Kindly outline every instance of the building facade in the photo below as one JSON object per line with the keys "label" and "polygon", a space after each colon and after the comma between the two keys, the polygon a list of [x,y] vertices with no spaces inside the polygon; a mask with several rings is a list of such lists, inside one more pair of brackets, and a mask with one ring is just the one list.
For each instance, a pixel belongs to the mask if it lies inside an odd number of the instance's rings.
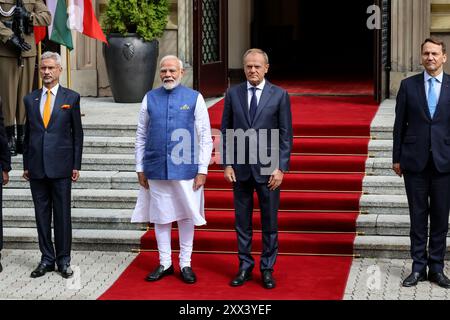
{"label": "building facade", "polygon": [[[222,94],[228,84],[242,76],[242,55],[249,47],[261,47],[266,50],[271,58],[271,72],[281,77],[311,77],[315,78],[336,77],[370,77],[374,82],[374,89],[381,100],[388,97],[395,97],[401,80],[407,76],[423,71],[420,62],[420,45],[425,38],[431,35],[443,38],[450,47],[450,0],[356,0],[327,4],[303,0],[171,0],[171,12],[165,33],[160,40],[160,57],[166,54],[176,54],[184,61],[186,68],[185,84],[206,92],[206,96]],[[110,96],[109,82],[102,53],[102,44],[79,34],[74,34],[75,49],[71,53],[72,87],[86,96]],[[92,0],[98,16],[105,10],[108,0]],[[369,28],[373,17],[380,20],[375,20],[377,28]],[[156,75],[155,87],[160,84]],[[374,2],[380,10],[374,10]],[[450,73],[450,64],[445,69]]]}

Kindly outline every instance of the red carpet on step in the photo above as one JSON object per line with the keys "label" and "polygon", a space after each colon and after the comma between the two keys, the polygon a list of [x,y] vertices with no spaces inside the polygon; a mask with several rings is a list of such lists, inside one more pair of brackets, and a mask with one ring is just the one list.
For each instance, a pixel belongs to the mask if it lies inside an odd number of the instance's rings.
{"label": "red carpet on step", "polygon": [[290,93],[299,94],[310,94],[333,95],[373,95],[373,80],[369,78],[363,78],[357,79],[354,77],[347,79],[340,78],[338,79],[326,79],[328,80],[310,78],[308,79],[273,79],[273,83],[282,87],[289,91]]}
{"label": "red carpet on step", "polygon": [[[363,96],[348,97],[336,96],[291,96],[294,133],[294,144],[290,170],[285,176],[282,188],[279,218],[279,255],[275,269],[277,288],[271,291],[262,289],[258,271],[254,280],[240,288],[230,288],[228,283],[238,270],[237,243],[234,225],[233,196],[231,186],[224,181],[221,165],[217,163],[211,164],[205,192],[205,204],[207,225],[196,229],[194,243],[193,267],[198,275],[198,283],[190,286],[182,284],[179,273],[156,283],[146,283],[143,278],[158,264],[157,254],[153,252],[140,253],[111,288],[100,299],[168,299],[178,300],[191,299],[222,300],[239,299],[260,300],[281,299],[342,299],[351,264],[360,199],[370,136],[370,124],[377,110],[377,106],[371,97]],[[257,271],[262,240],[258,205],[255,197],[256,206],[253,219],[254,231],[252,250],[255,254]],[[219,130],[223,107],[223,99],[209,110],[212,128]],[[154,231],[150,230],[141,238],[141,249],[156,250]],[[178,250],[178,234],[175,223],[172,235],[173,249]],[[174,253],[174,265],[177,269],[178,259]]]}

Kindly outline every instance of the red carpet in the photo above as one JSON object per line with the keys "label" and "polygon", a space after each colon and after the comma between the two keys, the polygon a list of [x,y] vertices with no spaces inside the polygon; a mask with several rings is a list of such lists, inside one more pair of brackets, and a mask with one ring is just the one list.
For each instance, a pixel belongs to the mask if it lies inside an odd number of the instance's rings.
{"label": "red carpet", "polygon": [[[156,253],[141,253],[101,299],[171,299],[175,300],[190,299],[224,300],[235,299],[342,299],[352,260],[355,231],[370,136],[370,124],[377,110],[377,106],[370,97],[334,97],[291,96],[294,132],[295,137],[290,172],[286,174],[282,187],[279,217],[279,255],[275,269],[277,288],[271,292],[262,288],[256,266],[254,280],[240,288],[230,288],[228,282],[238,270],[237,243],[234,225],[233,196],[230,185],[224,181],[221,167],[218,163],[211,164],[205,192],[205,204],[207,225],[197,229],[194,242],[193,268],[198,274],[198,284],[188,287],[181,282],[178,272],[173,276],[156,283],[147,283],[143,280],[148,272],[158,264]],[[261,249],[261,229],[258,205],[255,197],[253,249],[256,259]],[[223,106],[223,100],[209,110],[212,128],[219,129]],[[156,243],[153,230],[149,230],[141,239],[141,249],[156,250]],[[174,251],[178,249],[178,232],[174,231],[172,237]],[[177,268],[178,258],[174,254],[174,264]]]}
{"label": "red carpet", "polygon": [[[156,253],[141,253],[125,271],[111,289],[104,293],[99,299],[104,300],[202,300],[328,300],[337,300],[342,298],[344,291],[352,258],[341,258],[297,256],[278,256],[275,273],[278,289],[267,290],[262,287],[259,272],[254,272],[254,278],[244,286],[237,288],[230,287],[227,283],[235,274],[238,267],[237,256],[229,254],[193,254],[193,266],[199,276],[196,285],[187,285],[183,283],[179,275],[179,268],[175,265],[175,275],[169,276],[158,282],[150,283],[143,280],[149,271],[158,264],[158,258]],[[259,259],[256,255],[255,263],[259,264]],[[177,259],[177,255],[173,255],[173,260]]]}
{"label": "red carpet", "polygon": [[276,79],[272,80],[273,83],[284,88],[293,94],[305,94],[340,95],[373,95],[373,80],[369,78],[355,79],[356,78],[348,79],[341,79],[335,79],[319,80],[315,79],[301,80],[296,79],[286,80],[285,79],[281,80]]}

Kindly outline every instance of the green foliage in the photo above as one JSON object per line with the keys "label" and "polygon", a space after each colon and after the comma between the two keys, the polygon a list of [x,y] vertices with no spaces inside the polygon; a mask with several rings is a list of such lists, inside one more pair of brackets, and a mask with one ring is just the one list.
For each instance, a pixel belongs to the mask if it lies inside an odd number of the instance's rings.
{"label": "green foliage", "polygon": [[169,10],[169,5],[168,0],[109,0],[107,9],[102,17],[101,24],[105,34],[118,33],[125,35],[128,33],[136,33],[147,42],[161,37],[163,33],[168,20]]}

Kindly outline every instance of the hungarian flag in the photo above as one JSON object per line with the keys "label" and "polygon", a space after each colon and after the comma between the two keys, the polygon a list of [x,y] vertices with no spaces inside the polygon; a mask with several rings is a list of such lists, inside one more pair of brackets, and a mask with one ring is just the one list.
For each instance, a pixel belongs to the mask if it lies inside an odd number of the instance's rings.
{"label": "hungarian flag", "polygon": [[49,26],[49,39],[52,41],[60,44],[67,47],[69,50],[73,50],[73,43],[72,38],[71,31],[68,27],[68,16],[67,11],[66,0],[46,0],[47,6],[52,16],[52,22]]}
{"label": "hungarian flag", "polygon": [[101,41],[107,43],[106,38],[96,18],[95,13],[92,6],[91,0],[73,0],[70,2],[69,13],[69,23],[70,29],[75,30],[87,36]]}
{"label": "hungarian flag", "polygon": [[33,31],[35,39],[35,43],[38,44],[43,40],[45,39],[46,33],[46,26],[34,26],[33,29],[34,29]]}

